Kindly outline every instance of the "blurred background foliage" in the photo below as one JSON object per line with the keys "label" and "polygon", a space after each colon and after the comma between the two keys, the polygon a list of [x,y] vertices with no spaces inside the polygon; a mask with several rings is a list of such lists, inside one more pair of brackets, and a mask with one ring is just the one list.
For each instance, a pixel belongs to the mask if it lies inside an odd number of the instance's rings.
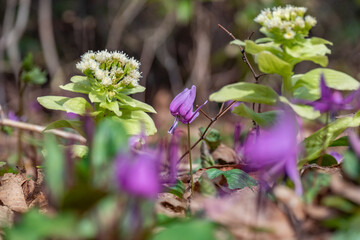
{"label": "blurred background foliage", "polygon": [[[252,81],[248,69],[242,61],[239,49],[235,46],[228,45],[230,38],[216,26],[220,23],[231,30],[238,39],[247,39],[253,31],[253,39],[260,37],[259,26],[253,20],[265,7],[269,7],[289,4],[308,7],[308,13],[317,19],[318,23],[309,34],[331,40],[333,44],[329,67],[345,72],[359,79],[360,41],[360,0],[337,1],[331,0],[302,1],[298,0],[176,0],[86,0],[73,1],[69,0],[56,1],[45,0],[1,0],[0,5],[0,104],[7,110],[17,110],[16,83],[21,73],[21,61],[30,51],[33,55],[35,64],[48,73],[48,82],[42,87],[33,87],[26,94],[27,109],[39,110],[35,101],[36,97],[48,94],[65,94],[58,86],[69,81],[70,77],[80,72],[74,67],[83,53],[89,50],[116,50],[123,51],[141,61],[141,69],[143,77],[140,84],[147,87],[146,94],[134,96],[153,105],[160,115],[154,120],[159,127],[171,115],[161,117],[162,109],[167,112],[169,100],[185,86],[195,84],[198,88],[198,101],[203,102],[210,94],[226,84],[238,81]],[[304,72],[313,67],[313,63],[303,63],[295,68],[296,73]],[[34,116],[26,112],[27,118],[34,122],[44,122],[37,118],[43,114],[39,112]],[[281,82],[272,82],[273,87]],[[266,81],[268,76],[261,80]],[[48,111],[45,117],[50,116]]]}

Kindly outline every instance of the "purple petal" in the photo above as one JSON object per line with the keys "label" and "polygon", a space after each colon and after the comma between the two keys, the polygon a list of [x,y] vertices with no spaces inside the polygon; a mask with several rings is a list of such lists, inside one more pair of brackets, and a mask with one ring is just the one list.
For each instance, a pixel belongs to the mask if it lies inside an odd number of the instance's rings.
{"label": "purple petal", "polygon": [[322,73],[320,76],[320,85],[321,95],[321,99],[331,99],[331,97],[332,93],[330,88],[326,85],[325,78],[324,74]]}
{"label": "purple petal", "polygon": [[354,131],[349,131],[348,136],[349,141],[352,148],[355,153],[359,158],[360,156],[360,142],[358,137],[355,133]]}
{"label": "purple petal", "polygon": [[199,112],[202,107],[209,101],[207,99],[202,105],[198,107],[192,115],[189,120],[189,123],[193,122],[199,115]]}
{"label": "purple petal", "polygon": [[189,96],[190,94],[190,90],[187,88],[186,88],[174,98],[170,105],[170,111],[173,116],[175,116],[177,115],[179,111],[179,107],[184,103]]}
{"label": "purple petal", "polygon": [[196,87],[193,85],[190,91],[189,96],[181,105],[179,108],[179,115],[184,116],[186,115],[193,110],[193,105],[195,100],[196,94]]}
{"label": "purple petal", "polygon": [[294,156],[290,156],[290,157],[286,162],[286,166],[285,164],[286,170],[286,172],[288,176],[293,182],[295,186],[295,191],[300,197],[303,193],[303,190],[299,173],[297,168],[296,155],[292,155]]}
{"label": "purple petal", "polygon": [[178,117],[175,117],[174,123],[173,124],[170,128],[168,132],[168,133],[173,134],[177,126],[179,121]]}
{"label": "purple petal", "polygon": [[332,156],[333,156],[337,162],[339,164],[343,162],[343,157],[340,153],[333,151],[328,154]]}

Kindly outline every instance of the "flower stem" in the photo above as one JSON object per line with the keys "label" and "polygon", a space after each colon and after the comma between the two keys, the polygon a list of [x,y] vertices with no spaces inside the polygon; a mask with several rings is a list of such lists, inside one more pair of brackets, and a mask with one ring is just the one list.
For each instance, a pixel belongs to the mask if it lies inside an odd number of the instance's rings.
{"label": "flower stem", "polygon": [[190,168],[191,188],[191,193],[192,195],[194,191],[193,176],[192,165],[191,150],[190,134],[190,124],[187,124],[188,128],[188,143],[189,159]]}

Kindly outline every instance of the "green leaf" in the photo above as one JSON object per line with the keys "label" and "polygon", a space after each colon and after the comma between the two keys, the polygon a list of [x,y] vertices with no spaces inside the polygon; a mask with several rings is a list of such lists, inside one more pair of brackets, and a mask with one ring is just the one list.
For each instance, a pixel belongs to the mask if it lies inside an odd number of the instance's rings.
{"label": "green leaf", "polygon": [[106,99],[106,93],[103,91],[96,90],[92,90],[89,94],[89,98],[92,103],[100,102],[104,102],[108,101]]}
{"label": "green leaf", "polygon": [[75,158],[83,158],[88,154],[89,150],[87,146],[85,145],[74,144],[73,146],[72,144],[72,157]]}
{"label": "green leaf", "polygon": [[244,47],[245,46],[245,42],[242,41],[238,39],[234,40],[229,43],[231,44]]}
{"label": "green leaf", "polygon": [[257,182],[249,175],[243,171],[239,169],[234,169],[226,171],[222,171],[218,169],[214,168],[207,170],[206,171],[207,174],[210,179],[213,179],[222,175],[224,176],[227,181],[229,190],[230,189],[241,189],[247,187],[251,188],[252,187],[257,185]]}
{"label": "green leaf", "polygon": [[173,186],[167,187],[167,189],[165,191],[175,195],[176,196],[180,198],[182,198],[184,193],[185,193],[186,188],[184,183],[182,181],[178,180],[176,180],[176,182]]}
{"label": "green leaf", "polygon": [[320,76],[322,72],[324,74],[326,83],[328,87],[338,90],[342,90],[347,91],[357,90],[360,86],[360,84],[357,80],[346,74],[335,70],[324,68],[318,68],[308,72],[305,74],[296,77],[296,80],[292,79],[295,92],[299,87],[305,87],[309,91],[306,97],[302,97],[302,95],[298,96],[304,99],[311,100],[317,100],[320,96],[320,87],[319,89],[320,81]]}
{"label": "green leaf", "polygon": [[282,102],[290,106],[297,114],[303,118],[309,119],[312,120],[317,118],[321,116],[320,112],[316,110],[311,106],[298,104],[293,104],[289,102],[289,100],[282,96],[279,97],[280,102]]}
{"label": "green leaf", "polygon": [[128,136],[125,130],[124,125],[117,121],[115,121],[111,118],[105,118],[99,123],[97,128],[95,134],[92,146],[92,150],[91,163],[92,167],[95,172],[93,182],[99,186],[108,182],[108,178],[111,174],[112,168],[112,163],[117,153],[126,149],[127,148]]}
{"label": "green leaf", "polygon": [[343,171],[347,174],[346,175],[355,180],[356,180],[359,178],[360,172],[360,164],[359,160],[354,152],[353,152],[349,150],[344,153],[344,158],[342,166]]}
{"label": "green leaf", "polygon": [[6,239],[18,240],[22,240],[24,239],[28,240],[51,239],[70,239],[74,238],[77,239],[82,238],[77,232],[78,225],[74,216],[70,214],[61,213],[51,217],[45,214],[40,213],[37,209],[31,209],[29,212],[25,213],[17,224],[12,228],[6,229]]}
{"label": "green leaf", "polygon": [[133,88],[125,88],[118,90],[118,92],[123,94],[128,95],[137,93],[144,92],[146,88],[140,85],[137,86]]}
{"label": "green leaf", "polygon": [[254,55],[264,51],[267,51],[272,53],[276,55],[282,53],[282,48],[281,50],[280,45],[273,42],[264,43],[262,44],[258,44],[253,41],[249,40],[246,40],[245,43],[245,48],[246,52]]}
{"label": "green leaf", "polygon": [[263,51],[258,54],[256,59],[258,63],[260,71],[264,73],[271,74],[276,74],[280,75],[284,77],[290,76],[293,74],[291,65],[278,57],[272,53],[268,51]]}
{"label": "green leaf", "polygon": [[276,118],[278,111],[270,111],[266,112],[258,113],[254,111],[248,107],[243,103],[238,106],[234,108],[232,112],[242,117],[248,118],[254,120],[258,125],[262,126],[266,126],[273,125],[273,124],[276,119]]}
{"label": "green leaf", "polygon": [[[219,131],[215,129],[211,129],[207,134],[204,140],[210,148],[211,153],[213,151],[220,145],[221,141],[221,136]],[[200,129],[199,127],[200,134],[203,134],[206,128],[202,127]]]}
{"label": "green leaf", "polygon": [[252,102],[264,104],[273,105],[277,102],[278,96],[276,92],[271,88],[263,85],[252,83],[242,82],[238,82],[240,83],[230,84],[225,86],[218,91],[209,96],[210,101],[221,102],[225,102],[231,100],[247,102]]}
{"label": "green leaf", "polygon": [[38,97],[37,99],[38,101],[43,107],[54,110],[59,110],[68,112],[72,112],[80,115],[84,114],[84,113],[93,111],[92,107],[85,99],[80,97],[74,98],[65,97],[59,96],[44,96],[42,97]]}
{"label": "green leaf", "polygon": [[340,196],[327,196],[321,200],[323,206],[335,208],[346,213],[350,213],[350,214],[356,211],[357,207],[356,205],[350,202],[344,198]]}
{"label": "green leaf", "polygon": [[309,171],[311,172],[306,173],[306,175],[302,177],[303,181],[303,186],[305,190],[304,193],[303,198],[306,203],[311,204],[314,200],[320,191],[330,185],[330,175],[323,173],[316,173],[313,171]]}
{"label": "green leaf", "polygon": [[105,101],[106,102],[101,102],[99,106],[103,108],[107,109],[113,112],[118,116],[120,117],[122,115],[122,111],[121,113],[119,106],[119,103],[116,101],[109,102]]}
{"label": "green leaf", "polygon": [[324,44],[333,45],[333,43],[325,39],[317,37],[312,37],[311,39],[310,37],[310,42],[315,45],[320,44]]}
{"label": "green leaf", "polygon": [[53,122],[48,125],[43,131],[52,130],[50,129],[65,128],[70,128],[75,130],[83,136],[85,136],[83,131],[81,122],[76,120],[60,120]]}
{"label": "green leaf", "polygon": [[319,157],[323,151],[323,149],[326,149],[334,140],[336,138],[345,130],[349,127],[356,127],[360,125],[360,114],[359,112],[353,117],[346,117],[338,119],[324,127],[319,130],[304,140],[302,145],[304,146],[306,154],[304,158],[299,161],[298,165],[299,167],[303,166],[307,162],[313,160]]}
{"label": "green leaf", "polygon": [[40,70],[40,68],[36,67],[35,67],[30,70],[31,71],[26,71],[22,72],[21,77],[21,79],[25,82],[26,82],[39,85],[45,84],[47,80],[46,76],[46,72]]}
{"label": "green leaf", "polygon": [[121,117],[115,117],[114,119],[122,123],[128,135],[134,135],[139,134],[142,130],[142,126],[146,127],[145,128],[145,133],[148,135],[152,135],[156,133],[157,131],[156,127],[151,117],[146,113],[142,111],[127,111],[125,110],[121,113],[123,113]]}
{"label": "green leaf", "polygon": [[83,98],[79,97],[75,97],[77,98],[71,98],[67,101],[63,105],[67,112],[72,112],[77,114],[82,115],[88,112],[92,112],[93,110],[92,106]]}
{"label": "green leaf", "polygon": [[50,190],[53,201],[57,202],[60,201],[64,193],[65,185],[64,186],[65,172],[65,160],[63,151],[60,148],[58,144],[54,135],[50,134],[45,134],[44,148],[45,150],[44,159],[45,157],[44,164],[46,182]]}
{"label": "green leaf", "polygon": [[213,240],[218,239],[215,237],[215,233],[216,225],[208,220],[190,220],[180,221],[173,222],[169,224],[165,225],[166,228],[154,234],[151,240],[185,240],[183,239],[190,240]]}
{"label": "green leaf", "polygon": [[92,87],[88,80],[87,81],[87,77],[86,79],[77,81],[76,83],[69,83],[65,85],[61,85],[60,87],[61,89],[73,92],[88,94],[92,91]]}
{"label": "green leaf", "polygon": [[341,137],[333,141],[329,147],[345,146],[349,146],[349,141],[347,136],[342,136],[344,137]]}
{"label": "green leaf", "polygon": [[214,160],[205,141],[202,141],[201,143],[200,150],[201,166],[204,168],[210,167],[215,165],[215,164]]}
{"label": "green leaf", "polygon": [[74,75],[76,76],[71,77],[70,81],[74,83],[81,83],[85,81],[89,81],[88,80],[86,76]]}
{"label": "green leaf", "polygon": [[116,93],[116,98],[121,102],[120,104],[121,108],[125,108],[133,110],[141,110],[146,112],[155,113],[156,113],[155,109],[151,106],[147,104],[132,98],[123,94],[118,93],[117,95]]}

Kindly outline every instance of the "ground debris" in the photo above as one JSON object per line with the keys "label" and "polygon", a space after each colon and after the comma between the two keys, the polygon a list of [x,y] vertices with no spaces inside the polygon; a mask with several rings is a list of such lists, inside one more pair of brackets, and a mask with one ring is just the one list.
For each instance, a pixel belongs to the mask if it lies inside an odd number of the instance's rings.
{"label": "ground debris", "polygon": [[8,207],[12,210],[18,212],[25,212],[28,208],[27,204],[26,203],[25,197],[22,186],[25,181],[26,183],[26,179],[25,179],[20,175],[16,175],[11,173],[7,173],[1,178],[0,195],[0,199],[3,203],[4,205]]}

